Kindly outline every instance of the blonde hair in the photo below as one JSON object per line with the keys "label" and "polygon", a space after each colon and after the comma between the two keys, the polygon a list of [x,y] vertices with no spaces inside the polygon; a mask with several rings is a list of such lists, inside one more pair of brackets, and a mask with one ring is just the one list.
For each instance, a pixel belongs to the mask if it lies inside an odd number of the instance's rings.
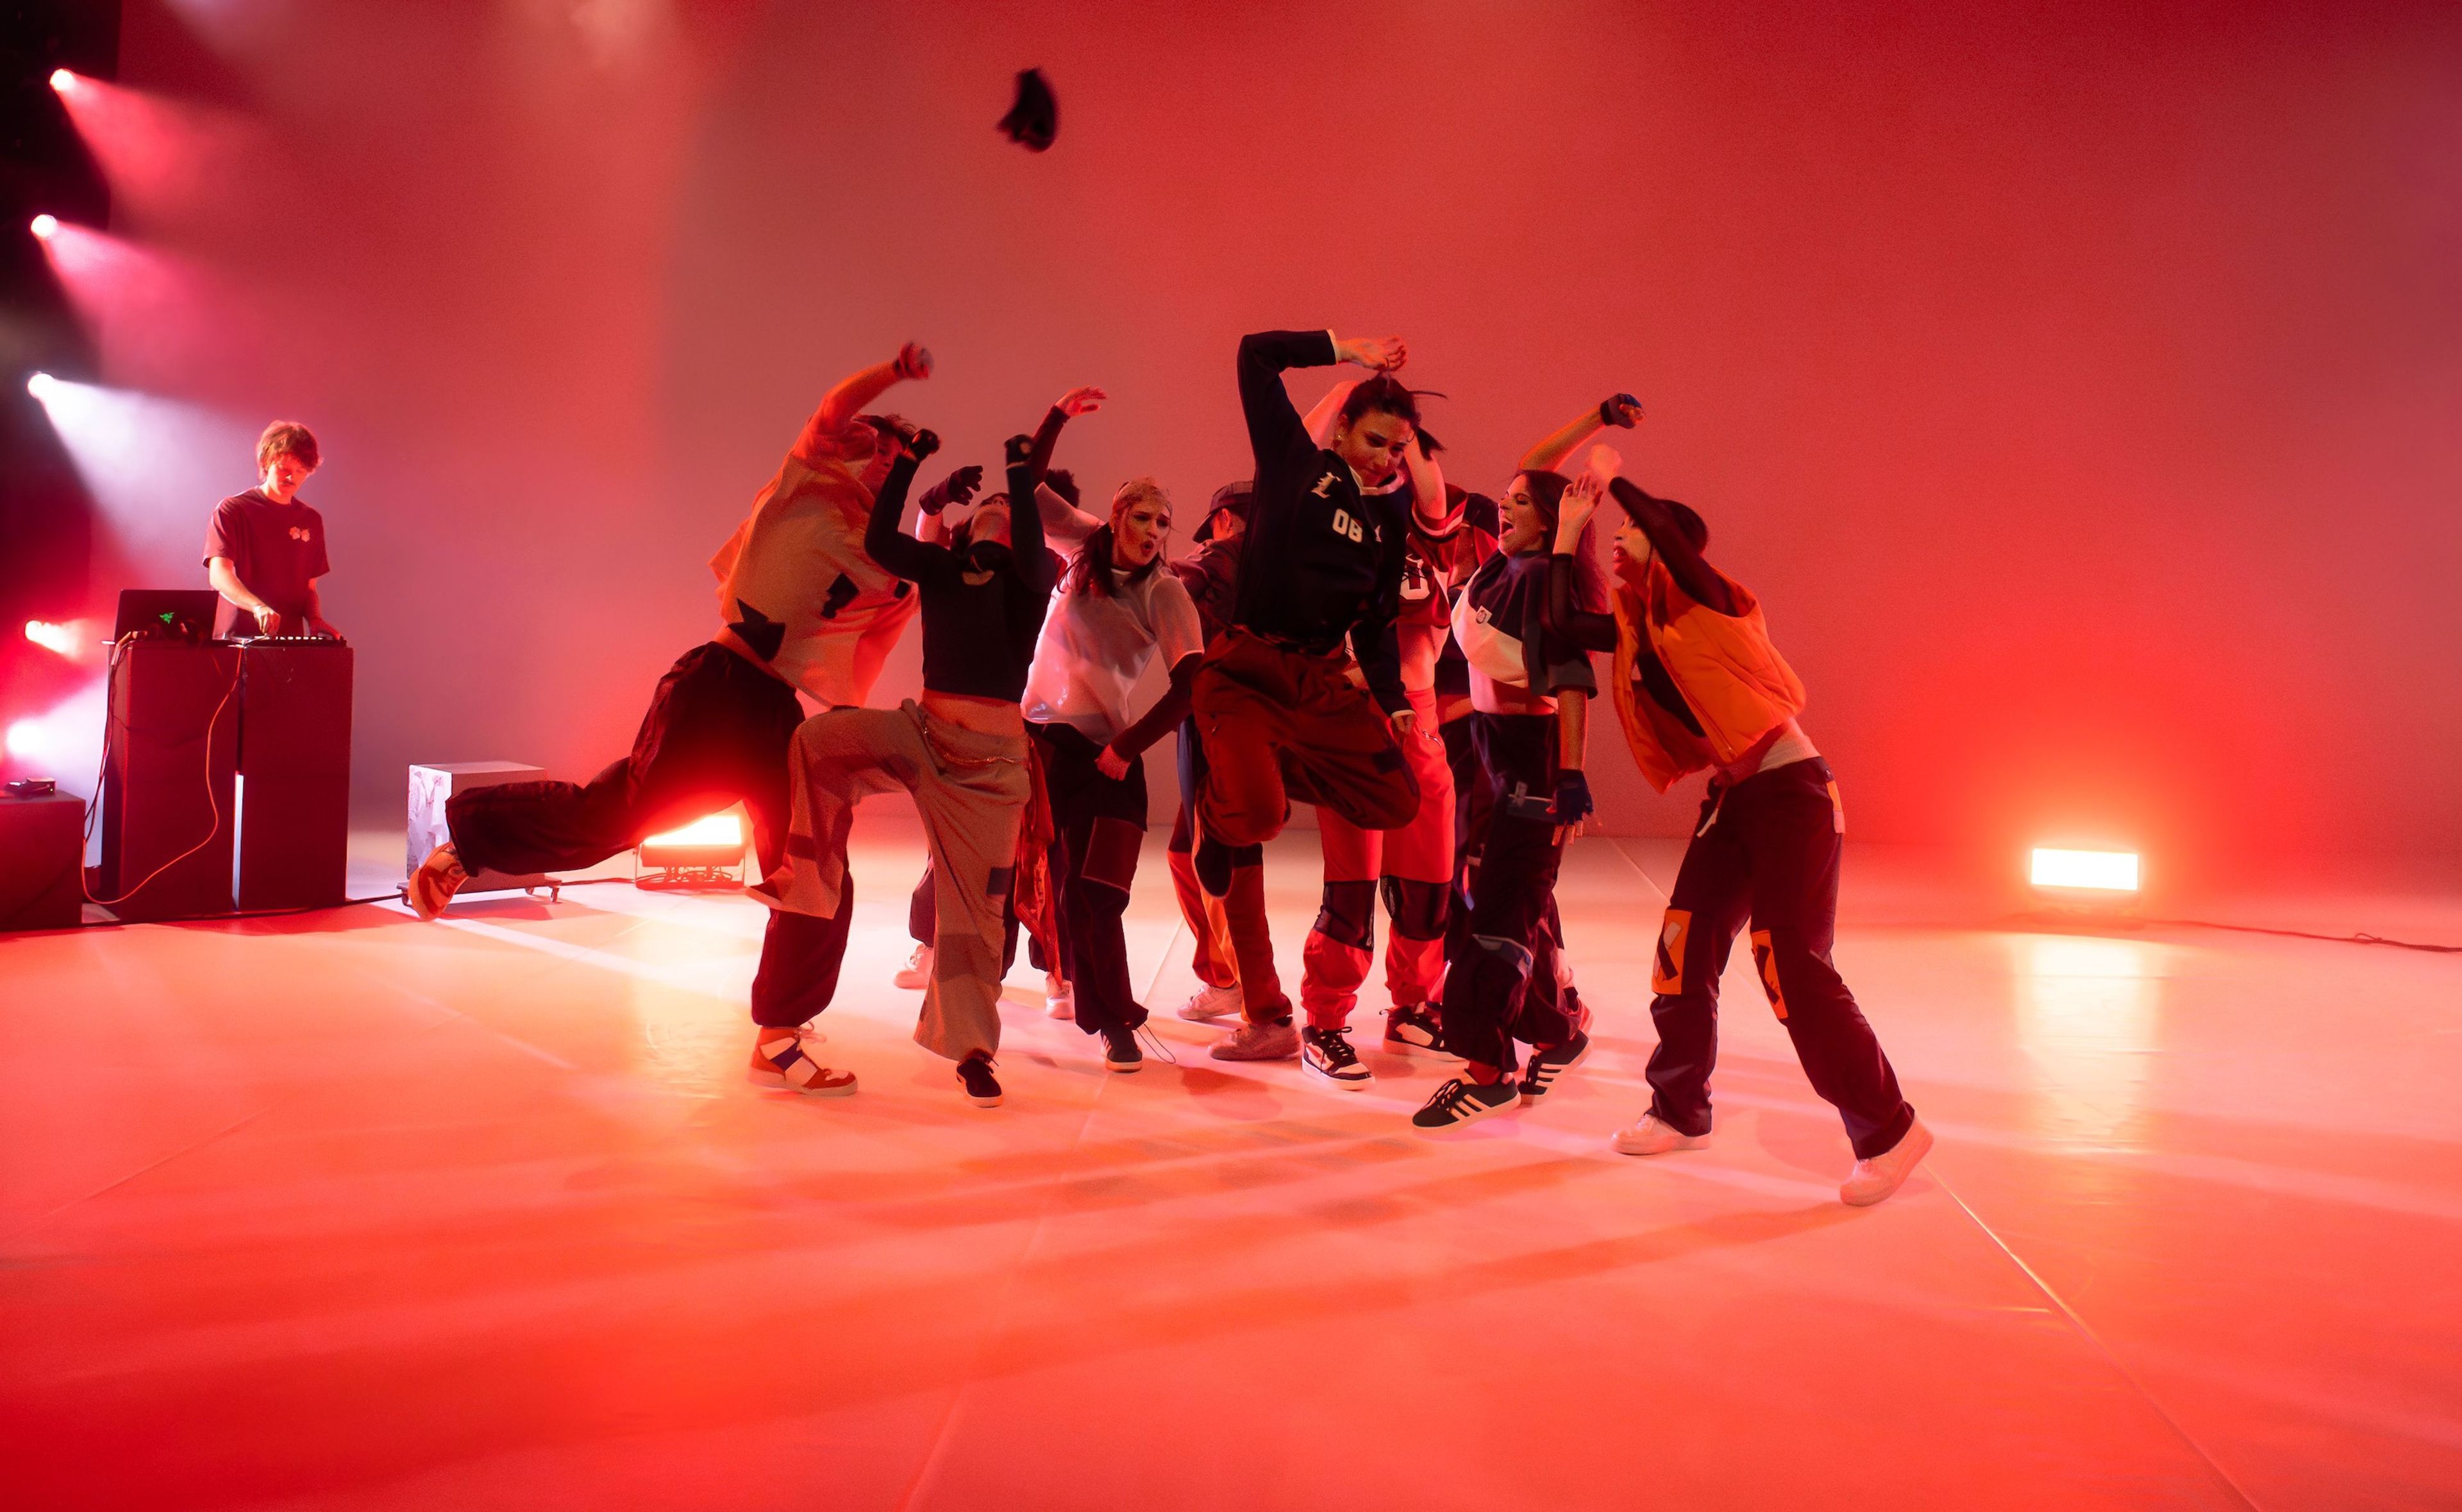
{"label": "blonde hair", "polygon": [[1169,511],[1172,506],[1167,490],[1153,477],[1139,477],[1123,482],[1115,491],[1111,506],[1111,517],[1115,521],[1125,511],[1142,502],[1151,502]]}

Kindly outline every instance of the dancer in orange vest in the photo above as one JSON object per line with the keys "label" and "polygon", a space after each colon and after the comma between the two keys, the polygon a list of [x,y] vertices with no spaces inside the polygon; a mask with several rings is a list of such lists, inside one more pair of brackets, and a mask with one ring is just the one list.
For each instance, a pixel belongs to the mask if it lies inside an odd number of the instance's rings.
{"label": "dancer in orange vest", "polygon": [[[1654,958],[1652,1015],[1660,1040],[1647,1069],[1653,1095],[1648,1112],[1613,1137],[1619,1152],[1639,1156],[1699,1148],[1709,1141],[1718,983],[1735,939],[1749,918],[1755,970],[1817,1093],[1839,1110],[1857,1161],[1840,1195],[1850,1206],[1876,1203],[1896,1191],[1933,1146],[1933,1138],[1902,1095],[1892,1069],[1831,960],[1845,817],[1832,771],[1797,723],[1804,689],[1770,640],[1758,598],[1704,560],[1708,529],[1690,508],[1591,471],[1567,489],[1559,520],[1549,619],[1595,649],[1614,649],[1612,691],[1621,725],[1640,769],[1661,792],[1691,772],[1708,770],[1711,781],[1662,923]],[[1626,517],[1614,539],[1612,616],[1584,614],[1572,603],[1573,542],[1602,495],[1610,491]]]}

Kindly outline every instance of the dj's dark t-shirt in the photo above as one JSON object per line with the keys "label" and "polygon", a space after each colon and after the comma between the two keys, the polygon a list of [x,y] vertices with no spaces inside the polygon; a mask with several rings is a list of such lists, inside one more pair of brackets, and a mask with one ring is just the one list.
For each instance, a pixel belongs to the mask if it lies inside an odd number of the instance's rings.
{"label": "dj's dark t-shirt", "polygon": [[[281,505],[254,489],[218,503],[209,523],[205,545],[205,563],[217,556],[229,557],[241,583],[283,616],[285,633],[304,634],[313,580],[330,572],[324,525],[317,510],[302,502]],[[227,598],[218,603],[216,636],[257,633],[255,619]]]}

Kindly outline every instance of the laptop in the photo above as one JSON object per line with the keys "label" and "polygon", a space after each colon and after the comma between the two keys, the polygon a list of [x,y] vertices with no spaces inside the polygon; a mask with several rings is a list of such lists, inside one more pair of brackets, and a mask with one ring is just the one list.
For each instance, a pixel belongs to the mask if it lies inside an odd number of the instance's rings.
{"label": "laptop", "polygon": [[113,634],[115,643],[134,634],[145,639],[202,644],[212,640],[219,595],[214,590],[130,590],[120,592]]}

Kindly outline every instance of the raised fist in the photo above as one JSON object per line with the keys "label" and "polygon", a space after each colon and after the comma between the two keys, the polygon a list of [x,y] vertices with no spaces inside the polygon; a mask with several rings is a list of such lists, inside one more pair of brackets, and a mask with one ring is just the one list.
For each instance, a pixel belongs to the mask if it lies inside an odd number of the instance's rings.
{"label": "raised fist", "polygon": [[1033,452],[1034,442],[1032,436],[1022,433],[1009,437],[1004,445],[1004,456],[1006,464],[1012,466],[1020,465],[1030,460]]}
{"label": "raised fist", "polygon": [[940,441],[937,434],[927,429],[918,428],[905,442],[906,450],[918,463],[937,452],[940,446]]}
{"label": "raised fist", "polygon": [[1602,424],[1631,429],[1644,415],[1643,406],[1635,397],[1628,393],[1617,393],[1603,400],[1598,408]]}
{"label": "raised fist", "polygon": [[911,341],[904,344],[895,361],[896,376],[902,380],[915,380],[928,378],[933,372],[934,360],[931,352],[919,344]]}
{"label": "raised fist", "polygon": [[937,513],[950,505],[966,506],[982,485],[983,470],[980,464],[971,464],[955,470],[925,492],[918,503],[926,513]]}

